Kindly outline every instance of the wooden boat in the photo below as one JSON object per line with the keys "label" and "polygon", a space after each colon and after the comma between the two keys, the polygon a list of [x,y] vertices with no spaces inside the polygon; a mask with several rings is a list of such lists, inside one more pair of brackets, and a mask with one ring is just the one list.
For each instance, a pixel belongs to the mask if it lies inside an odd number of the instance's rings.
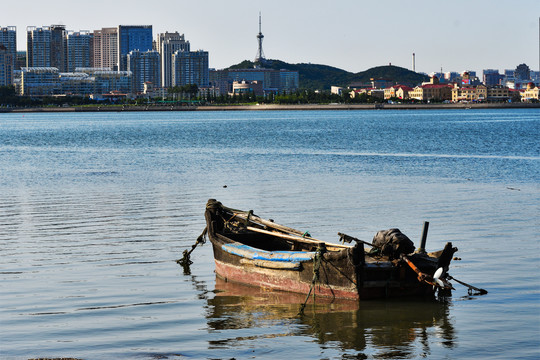
{"label": "wooden boat", "polygon": [[[341,239],[355,244],[336,244],[318,240],[301,231],[260,218],[251,211],[242,211],[226,207],[214,199],[209,199],[205,213],[207,235],[213,246],[216,274],[226,280],[278,290],[336,298],[357,299],[415,296],[433,296],[437,290],[448,294],[452,287],[445,278],[451,260],[456,249],[448,242],[443,250],[427,254],[423,249],[425,245],[426,226],[420,249],[415,251],[411,241],[396,229],[376,233],[373,244],[339,233]],[[364,245],[370,245],[370,251],[365,250]]]}

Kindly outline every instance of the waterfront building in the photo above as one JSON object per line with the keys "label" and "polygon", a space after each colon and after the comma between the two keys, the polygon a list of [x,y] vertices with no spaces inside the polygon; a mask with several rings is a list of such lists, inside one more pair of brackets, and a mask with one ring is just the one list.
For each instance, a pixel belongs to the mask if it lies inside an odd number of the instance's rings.
{"label": "waterfront building", "polygon": [[51,67],[51,37],[52,35],[50,27],[45,26],[41,27],[29,26],[27,29],[27,56],[26,67],[30,68],[47,67]]}
{"label": "waterfront building", "polygon": [[87,74],[95,79],[95,88],[94,93],[100,95],[113,93],[122,94],[127,94],[131,93],[132,87],[132,73],[129,71],[115,71],[108,68],[77,68],[75,72],[81,72]]}
{"label": "waterfront building", "polygon": [[182,51],[176,51],[173,55],[172,66],[173,64],[173,86],[181,86],[189,84],[195,84],[199,87],[207,87],[209,84],[209,69],[208,65],[209,61],[208,51],[199,50],[194,52]]}
{"label": "waterfront building", "polygon": [[76,68],[87,67],[92,67],[93,45],[93,34],[87,31],[82,31],[78,32],[68,32],[66,37],[67,49],[67,72],[74,72]]}
{"label": "waterfront building", "polygon": [[119,25],[117,30],[118,38],[118,70],[123,71],[127,71],[127,57],[130,51],[137,50],[143,52],[150,51],[153,49],[152,34],[152,25]]}
{"label": "waterfront building", "polygon": [[410,87],[405,85],[394,85],[394,86],[387,88],[384,89],[384,99],[397,98],[403,99],[408,98],[408,92],[414,89]]}
{"label": "waterfront building", "polygon": [[67,73],[59,73],[59,79],[62,91],[63,94],[68,95],[85,96],[89,96],[95,93],[95,78],[90,76],[86,73],[80,72],[71,72]]}
{"label": "waterfront building", "polygon": [[504,86],[498,85],[498,86],[487,87],[487,101],[492,101],[497,102],[504,101],[508,101],[512,96],[511,92],[509,88]]}
{"label": "waterfront building", "polygon": [[172,64],[173,54],[177,51],[181,51],[190,52],[190,42],[185,40],[184,34],[180,35],[178,32],[172,33],[167,32],[165,33],[161,33],[156,36],[155,47],[161,58],[161,86],[169,88],[173,85],[172,77],[173,79]]}
{"label": "waterfront building", "polygon": [[445,84],[425,84],[427,85],[418,86],[409,91],[408,95],[410,99],[414,99],[423,101],[439,100],[437,101],[452,100],[452,86]]}
{"label": "waterfront building", "polygon": [[29,96],[38,96],[57,95],[62,93],[61,85],[59,79],[59,72],[57,68],[53,67],[23,67],[21,70],[21,76],[20,95]]}
{"label": "waterfront building", "polygon": [[254,68],[250,69],[237,69],[213,70],[211,73],[212,84],[219,89],[221,94],[232,93],[232,85],[235,81],[240,82],[244,80],[250,82],[256,81],[262,84],[265,94],[274,93],[290,93],[296,91],[299,86],[299,73],[296,71],[282,70],[278,70],[263,68]]}
{"label": "waterfront building", "polygon": [[364,94],[370,96],[380,99],[384,99],[384,89],[361,87],[363,88],[351,88],[352,90],[350,93],[350,97],[353,98]]}
{"label": "waterfront building", "polygon": [[452,102],[474,102],[487,100],[488,94],[487,87],[484,85],[474,86],[466,86],[462,87],[456,86],[452,89]]}
{"label": "waterfront building", "polygon": [[533,82],[531,82],[527,84],[527,89],[522,92],[521,93],[521,101],[526,102],[538,102],[540,99],[540,88],[536,86]]}
{"label": "waterfront building", "polygon": [[255,81],[246,81],[244,80],[240,82],[237,81],[233,82],[232,92],[230,95],[236,96],[243,95],[248,95],[263,96],[264,94],[262,83]]}
{"label": "waterfront building", "polygon": [[99,68],[109,68],[112,70],[118,70],[118,29],[110,27],[111,28],[103,28],[100,30],[95,30],[93,34],[93,63],[92,67]]}
{"label": "waterfront building", "polygon": [[13,80],[13,72],[15,69],[17,56],[16,45],[16,26],[9,26],[7,27],[0,27],[0,86],[11,85]]}
{"label": "waterfront building", "polygon": [[161,78],[160,57],[158,52],[154,50],[143,52],[137,50],[133,50],[128,55],[127,61],[128,69],[126,69],[132,73],[132,84],[134,93],[142,93],[144,90],[144,83],[150,82],[155,86],[159,87]]}

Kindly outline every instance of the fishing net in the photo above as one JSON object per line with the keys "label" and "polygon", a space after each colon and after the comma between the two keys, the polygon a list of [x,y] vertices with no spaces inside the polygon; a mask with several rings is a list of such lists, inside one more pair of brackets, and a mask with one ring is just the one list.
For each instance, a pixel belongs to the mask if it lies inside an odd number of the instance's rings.
{"label": "fishing net", "polygon": [[379,251],[381,255],[387,256],[392,259],[397,259],[402,254],[409,254],[414,252],[415,248],[414,243],[404,234],[397,228],[392,228],[394,229],[382,230],[377,232],[373,239],[372,243]]}

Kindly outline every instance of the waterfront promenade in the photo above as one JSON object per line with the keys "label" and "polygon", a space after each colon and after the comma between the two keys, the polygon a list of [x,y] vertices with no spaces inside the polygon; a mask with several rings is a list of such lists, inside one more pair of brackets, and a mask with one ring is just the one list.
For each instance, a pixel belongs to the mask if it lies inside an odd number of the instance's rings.
{"label": "waterfront promenade", "polygon": [[86,112],[111,111],[115,112],[124,111],[243,111],[248,110],[252,111],[279,110],[389,110],[438,109],[486,109],[490,108],[497,109],[520,108],[540,108],[540,103],[438,103],[434,104],[319,104],[289,105],[267,104],[245,105],[211,105],[197,106],[191,105],[187,106],[165,105],[116,105],[52,107],[26,108],[0,108],[0,113],[12,112]]}

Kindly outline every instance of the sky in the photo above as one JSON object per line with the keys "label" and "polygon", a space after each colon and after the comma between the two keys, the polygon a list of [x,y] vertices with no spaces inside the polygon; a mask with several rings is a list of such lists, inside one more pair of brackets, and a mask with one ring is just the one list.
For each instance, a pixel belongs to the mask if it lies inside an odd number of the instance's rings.
{"label": "sky", "polygon": [[222,69],[246,60],[254,60],[258,50],[259,11],[262,17],[263,49],[266,59],[276,59],[295,64],[302,63],[324,64],[356,73],[377,66],[392,64],[412,70],[412,54],[415,53],[416,72],[476,71],[479,77],[483,69],[514,69],[523,62],[533,70],[539,70],[539,36],[540,0],[534,0],[455,0],[451,2],[438,0],[370,0],[312,1],[304,0],[228,0],[152,0],[96,0],[85,2],[74,2],[70,0],[26,0],[11,3],[0,12],[0,27],[16,26],[18,50],[26,50],[26,27],[62,24],[70,31],[93,30],[120,25],[153,25],[153,34],[177,31],[190,41],[191,49],[208,51],[210,68]]}

